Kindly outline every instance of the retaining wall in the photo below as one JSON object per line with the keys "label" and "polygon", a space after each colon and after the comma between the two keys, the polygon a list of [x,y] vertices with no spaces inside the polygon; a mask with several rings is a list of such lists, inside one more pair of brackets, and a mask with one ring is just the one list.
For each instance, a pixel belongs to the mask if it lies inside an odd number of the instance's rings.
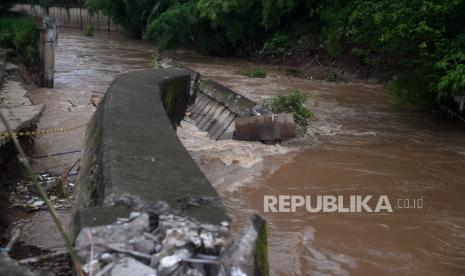
{"label": "retaining wall", "polygon": [[[165,70],[151,70],[125,74],[117,77],[111,85],[88,126],[84,150],[82,154],[75,208],[75,230],[76,234],[83,227],[93,226],[108,223],[117,213],[113,208],[120,210],[118,200],[127,196],[136,197],[146,202],[155,203],[161,201],[168,203],[170,207],[198,220],[207,223],[219,223],[228,219],[220,198],[179,140],[173,127],[180,122],[184,116],[189,99],[190,75],[178,70],[163,69]],[[95,207],[111,207],[97,217],[93,217]],[[81,214],[90,214],[92,218],[87,217]],[[91,211],[85,210],[91,207]]]}
{"label": "retaining wall", "polygon": [[[91,15],[89,11],[85,8],[77,7],[49,7],[48,12],[48,17],[56,17],[59,21],[60,27],[71,28],[84,28],[87,26],[93,26],[97,30],[113,31],[116,32],[121,30],[121,27],[113,22],[109,17],[104,15],[101,13],[96,13]],[[44,17],[46,14],[44,8],[38,5],[20,4],[15,4],[12,9],[12,11],[20,12],[32,15],[38,17]]]}
{"label": "retaining wall", "polygon": [[189,71],[192,77],[191,100],[189,111],[191,118],[199,129],[208,132],[209,138],[213,140],[221,140],[232,139],[234,135],[236,118],[247,117],[258,114],[269,114],[272,112],[249,99],[222,85],[188,68],[169,58],[161,58],[158,62],[159,68],[172,68]]}

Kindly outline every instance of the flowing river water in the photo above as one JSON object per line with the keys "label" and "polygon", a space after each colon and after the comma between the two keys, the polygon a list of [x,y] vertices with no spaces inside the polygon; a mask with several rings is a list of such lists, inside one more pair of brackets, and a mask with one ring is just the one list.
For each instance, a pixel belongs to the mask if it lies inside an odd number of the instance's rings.
{"label": "flowing river water", "polygon": [[[464,123],[439,120],[414,112],[396,108],[383,86],[360,83],[333,83],[290,77],[277,67],[260,65],[270,73],[266,79],[252,79],[239,75],[240,71],[260,66],[244,60],[192,56],[180,54],[172,56],[182,63],[258,102],[270,96],[283,94],[298,89],[310,97],[307,105],[316,114],[305,138],[277,145],[232,141],[210,141],[205,134],[188,122],[184,122],[178,130],[178,135],[195,160],[221,195],[238,229],[252,212],[260,212],[268,221],[269,260],[272,275],[457,275],[465,273],[465,129]],[[153,66],[154,47],[138,41],[129,41],[117,35],[98,33],[92,38],[85,37],[76,31],[62,30],[57,51],[55,89],[38,89],[31,94],[36,103],[47,103],[47,109],[38,127],[72,127],[86,122],[93,112],[89,100],[90,95],[103,93],[117,74]],[[361,195],[388,196],[394,210],[390,213],[309,213],[302,209],[294,213],[263,213],[264,195],[345,195]],[[81,148],[84,128],[66,134],[43,136],[37,140],[37,155]],[[35,165],[37,171],[59,171],[73,163],[77,155],[56,156],[53,161],[46,159],[38,160]],[[422,198],[422,208],[411,209],[397,208],[398,199],[409,199],[410,205]]]}

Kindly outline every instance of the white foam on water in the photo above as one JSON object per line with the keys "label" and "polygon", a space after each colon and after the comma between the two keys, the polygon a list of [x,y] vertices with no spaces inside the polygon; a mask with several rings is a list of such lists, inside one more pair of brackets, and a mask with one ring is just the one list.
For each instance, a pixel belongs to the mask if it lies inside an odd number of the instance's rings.
{"label": "white foam on water", "polygon": [[[279,145],[268,145],[258,142],[253,142],[230,140],[213,141],[208,137],[208,133],[200,130],[191,121],[183,121],[181,127],[178,127],[177,134],[183,144],[197,162],[201,168],[205,168],[205,173],[214,186],[223,186],[224,190],[231,192],[236,190],[241,187],[254,182],[258,178],[265,173],[268,174],[275,170],[277,166],[264,166],[264,157],[274,155],[285,155],[298,149],[299,148]],[[221,161],[223,167],[213,164],[217,159]]]}
{"label": "white foam on water", "polygon": [[191,122],[184,121],[181,127],[178,128],[178,136],[183,144],[189,152],[209,152],[213,154],[211,155],[220,158],[227,167],[233,164],[233,163],[243,168],[249,168],[263,161],[263,157],[267,155],[280,154],[285,154],[295,150],[295,149],[278,145],[268,145],[258,142],[252,142],[229,140],[214,141],[208,138],[208,133],[200,130]]}

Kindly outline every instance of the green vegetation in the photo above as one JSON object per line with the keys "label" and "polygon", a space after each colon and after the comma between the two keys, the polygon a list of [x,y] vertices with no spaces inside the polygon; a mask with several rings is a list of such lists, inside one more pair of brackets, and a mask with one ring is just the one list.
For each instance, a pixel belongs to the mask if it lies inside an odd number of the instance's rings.
{"label": "green vegetation", "polygon": [[265,42],[263,48],[259,51],[260,55],[265,56],[279,56],[285,54],[287,50],[291,48],[292,39],[290,35],[285,33],[275,33],[270,39]]}
{"label": "green vegetation", "polygon": [[309,119],[313,118],[313,113],[307,109],[305,104],[308,96],[297,90],[288,95],[284,95],[276,96],[266,100],[263,105],[265,106],[275,113],[293,113],[295,121],[298,125],[305,126],[307,125]]}
{"label": "green vegetation", "polygon": [[250,78],[265,78],[267,76],[267,72],[264,70],[260,68],[256,68],[254,69],[253,69],[241,72],[241,75],[246,76]]}
{"label": "green vegetation", "polygon": [[310,59],[314,54],[331,61],[337,59],[358,66],[385,72],[384,78],[389,81],[392,93],[403,103],[432,108],[465,90],[465,12],[465,0],[278,0],[259,0],[255,1],[237,0],[87,0],[86,4],[91,10],[103,12],[125,27],[128,34],[154,41],[163,49],[180,48],[195,49],[203,53],[217,55],[260,56],[266,58],[286,57],[295,49],[304,49]]}
{"label": "green vegetation", "polygon": [[94,26],[90,25],[89,25],[85,27],[84,31],[84,35],[87,36],[93,36],[95,30]]}
{"label": "green vegetation", "polygon": [[15,50],[16,57],[30,67],[38,63],[38,46],[40,34],[36,28],[32,18],[24,16],[19,16],[12,14],[4,15],[0,17],[0,48],[11,48]]}
{"label": "green vegetation", "polygon": [[441,0],[437,1],[427,0],[378,0],[360,1],[351,1],[337,9],[328,10],[324,17],[327,24],[326,32],[329,52],[337,56],[348,54],[358,59],[361,63],[385,69],[387,75],[391,80],[390,87],[393,94],[404,103],[417,105],[428,108],[465,90],[465,29],[458,26],[465,26],[465,1],[457,0]]}
{"label": "green vegetation", "polygon": [[289,76],[296,77],[298,77],[302,75],[302,71],[298,69],[291,68],[286,70],[286,74]]}

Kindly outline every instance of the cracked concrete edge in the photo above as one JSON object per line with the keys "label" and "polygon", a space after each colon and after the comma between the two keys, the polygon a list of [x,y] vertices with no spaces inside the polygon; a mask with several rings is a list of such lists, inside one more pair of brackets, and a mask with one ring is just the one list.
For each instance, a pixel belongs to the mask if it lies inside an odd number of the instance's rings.
{"label": "cracked concrete edge", "polygon": [[[27,130],[35,129],[38,122],[46,106],[42,104],[43,105],[38,105],[24,106],[18,107],[11,109],[7,106],[4,108],[0,108],[4,115],[6,110],[15,116],[15,120],[19,120],[18,124],[14,125],[12,131],[17,133],[22,131]],[[0,139],[0,146],[4,145],[10,141],[10,138],[6,136],[2,136]]]}
{"label": "cracked concrete edge", "polygon": [[[161,57],[157,60],[159,68],[171,68],[179,70],[184,70],[191,74],[193,80],[196,80],[196,91],[207,95],[220,104],[228,108],[232,112],[241,117],[245,116],[249,116],[254,113],[253,109],[259,104],[221,84],[181,64],[170,58],[165,57]],[[272,112],[262,107],[262,108],[267,114]]]}
{"label": "cracked concrete edge", "polygon": [[[81,165],[76,192],[76,201],[73,212],[74,216],[74,233],[78,233],[83,227],[108,223],[108,218],[115,217],[111,214],[115,208],[125,207],[133,208],[133,202],[126,200],[125,196],[138,198],[147,203],[165,202],[173,209],[184,215],[192,217],[203,223],[217,224],[230,220],[221,199],[177,137],[174,126],[180,122],[185,115],[189,98],[190,75],[183,71],[171,69],[150,70],[129,73],[118,76],[111,85],[88,125],[81,161]],[[102,212],[95,212],[100,208],[109,210]],[[92,214],[92,219],[87,218]]]}
{"label": "cracked concrete edge", "polygon": [[[19,123],[12,124],[13,126],[12,132],[20,132],[26,130],[34,129],[43,112],[45,108],[45,105],[33,105],[31,101],[27,95],[29,95],[25,89],[25,93],[22,97],[30,104],[18,107],[11,107],[7,105],[3,106],[0,102],[0,108],[9,112],[13,116],[15,121],[19,121]],[[6,68],[8,55],[11,53],[11,49],[0,49],[0,90],[5,88],[3,84],[4,83],[4,79],[7,73]],[[0,136],[0,147],[7,143],[10,139],[4,136]],[[6,131],[6,129],[2,129],[0,132]]]}
{"label": "cracked concrete edge", "polygon": [[228,264],[229,275],[244,275],[269,276],[268,250],[266,221],[258,214],[254,214],[249,218],[249,222],[234,241],[228,247],[223,254],[224,262]]}

